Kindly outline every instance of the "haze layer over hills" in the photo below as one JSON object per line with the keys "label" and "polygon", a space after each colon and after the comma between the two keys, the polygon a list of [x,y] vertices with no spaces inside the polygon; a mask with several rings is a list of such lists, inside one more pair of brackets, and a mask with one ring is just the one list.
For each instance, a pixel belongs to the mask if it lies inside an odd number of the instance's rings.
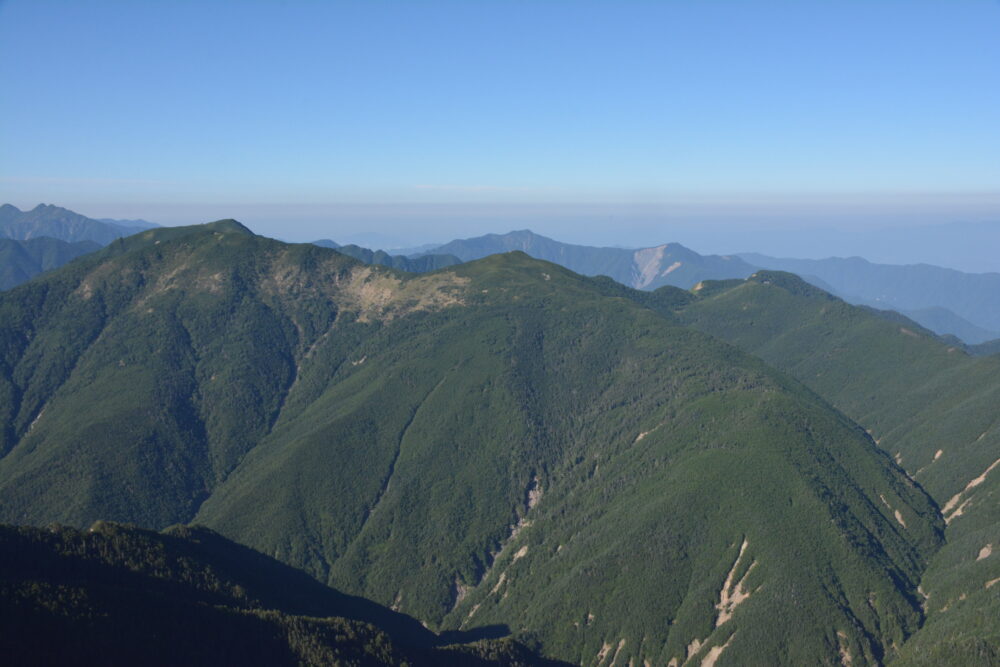
{"label": "haze layer over hills", "polygon": [[971,274],[924,264],[903,266],[873,264],[859,257],[818,260],[780,259],[757,254],[742,254],[742,258],[755,266],[792,272],[821,287],[825,287],[851,303],[860,303],[901,312],[939,333],[953,333],[969,344],[1000,338],[1000,280],[1000,273]]}
{"label": "haze layer over hills", "polygon": [[[896,266],[873,264],[860,258],[815,260],[780,259],[752,253],[735,256],[704,256],[675,242],[636,250],[575,245],[558,242],[527,230],[460,240],[407,256],[350,245],[342,246],[328,239],[313,242],[317,245],[336,249],[367,264],[376,264],[411,272],[425,272],[498,253],[520,250],[534,257],[557,263],[585,275],[607,275],[626,285],[648,290],[667,285],[689,288],[703,280],[745,278],[759,268],[771,268],[795,272],[813,284],[853,303],[898,311],[939,334],[955,336],[971,346],[1000,338],[999,304],[1000,274],[969,274],[927,265]],[[68,245],[82,236],[102,244],[156,225],[143,221],[94,220],[59,207],[42,204],[27,213],[5,204],[0,210],[0,234],[15,239],[34,239],[31,243],[8,241],[0,250],[6,253],[0,289],[12,287],[43,271],[59,266],[94,246]],[[37,240],[40,235],[49,235],[49,241]]]}
{"label": "haze layer over hills", "polygon": [[433,250],[433,254],[449,254],[457,256],[463,261],[478,259],[494,254],[520,250],[533,257],[556,263],[584,275],[606,275],[626,285],[639,289],[654,289],[665,284],[688,288],[704,279],[720,279],[748,276],[755,268],[736,257],[702,256],[678,244],[674,243],[636,250],[617,248],[603,248],[566,244],[535,234],[527,229],[500,235],[492,234],[477,238],[453,241]]}
{"label": "haze layer over hills", "polygon": [[850,655],[855,665],[889,660],[924,623],[918,585],[941,544],[944,523],[935,504],[859,427],[803,386],[752,357],[681,324],[672,311],[688,294],[672,288],[645,293],[513,253],[414,276],[360,263],[329,249],[264,240],[232,221],[205,226],[145,231],[0,296],[1,406],[0,509],[4,522],[89,524],[100,517],[158,528],[177,522],[200,522],[342,589],[412,615],[438,631],[503,626],[549,656],[577,662],[814,663]]}

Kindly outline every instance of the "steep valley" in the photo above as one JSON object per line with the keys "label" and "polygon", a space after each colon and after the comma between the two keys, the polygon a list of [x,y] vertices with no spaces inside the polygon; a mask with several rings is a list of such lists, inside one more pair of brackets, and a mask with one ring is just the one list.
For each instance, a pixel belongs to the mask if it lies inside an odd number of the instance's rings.
{"label": "steep valley", "polygon": [[865,427],[877,442],[936,501],[946,525],[946,544],[934,557],[921,583],[928,623],[903,650],[904,664],[993,664],[1000,659],[1000,630],[994,620],[1000,610],[996,581],[1000,576],[1000,561],[992,555],[1000,539],[1000,474],[995,474],[1000,456],[1000,357],[972,357],[911,323],[886,318],[869,309],[849,305],[783,272],[759,272],[745,281],[707,283],[689,294],[660,293],[665,308],[693,326],[736,344],[793,375]]}

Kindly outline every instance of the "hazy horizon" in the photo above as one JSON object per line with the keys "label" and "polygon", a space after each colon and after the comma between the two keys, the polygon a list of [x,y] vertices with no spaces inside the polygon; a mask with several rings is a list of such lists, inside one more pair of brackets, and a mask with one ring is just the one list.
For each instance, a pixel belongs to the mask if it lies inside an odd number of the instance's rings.
{"label": "hazy horizon", "polygon": [[[746,209],[741,210],[742,220],[672,215],[667,206],[491,206],[433,205],[392,207],[367,205],[313,206],[283,206],[223,205],[185,208],[184,218],[176,218],[178,207],[168,209],[166,219],[151,215],[138,208],[67,208],[96,219],[142,219],[162,225],[197,224],[234,217],[256,233],[289,242],[308,242],[324,239],[376,249],[406,251],[459,239],[526,229],[558,241],[580,245],[639,248],[678,242],[702,254],[758,253],[771,256],[810,259],[859,256],[877,264],[931,264],[972,273],[1000,272],[1000,261],[993,249],[1000,246],[1000,221],[939,222],[928,216],[895,222],[887,217],[880,226],[843,218],[838,223],[813,220],[811,225],[791,216],[766,215],[763,223],[748,222]],[[38,205],[6,201],[28,211]]]}
{"label": "hazy horizon", "polygon": [[802,3],[774,0],[741,3],[479,2],[361,3],[256,2],[153,3],[0,1],[0,84],[14,104],[0,106],[0,200],[28,209],[45,201],[97,218],[142,218],[170,226],[234,217],[261,234],[291,241],[330,239],[392,249],[525,228],[569,243],[639,247],[677,241],[703,253],[757,252],[810,257],[862,255],[873,261],[934,263],[970,271],[1000,270],[978,242],[934,238],[895,248],[879,236],[952,224],[1000,224],[1000,86],[995,85],[1000,4],[992,0],[841,3]]}

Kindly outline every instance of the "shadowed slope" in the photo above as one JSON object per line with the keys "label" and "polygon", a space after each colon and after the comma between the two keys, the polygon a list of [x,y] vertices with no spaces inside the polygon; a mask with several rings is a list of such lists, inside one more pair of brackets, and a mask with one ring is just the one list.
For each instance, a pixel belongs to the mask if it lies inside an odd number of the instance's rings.
{"label": "shadowed slope", "polygon": [[63,526],[45,530],[0,526],[0,556],[5,564],[0,574],[0,608],[5,622],[0,627],[0,643],[6,660],[19,664],[111,664],[394,665],[406,662],[417,665],[548,664],[509,640],[433,649],[443,641],[414,620],[363,599],[344,595],[303,574],[203,528],[178,526],[160,534],[100,521],[84,533]]}
{"label": "shadowed slope", "polygon": [[92,241],[85,241],[70,243],[46,237],[39,237],[24,241],[8,239],[0,239],[0,290],[9,289],[25,282],[45,271],[57,268],[82,255],[98,250],[102,246]]}

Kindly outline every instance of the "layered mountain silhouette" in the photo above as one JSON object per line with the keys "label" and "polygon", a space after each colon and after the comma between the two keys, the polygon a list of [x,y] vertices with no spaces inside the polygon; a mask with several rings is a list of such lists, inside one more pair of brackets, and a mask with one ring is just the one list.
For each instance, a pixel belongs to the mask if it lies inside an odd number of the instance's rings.
{"label": "layered mountain silhouette", "polygon": [[150,229],[160,227],[158,223],[153,223],[143,219],[125,219],[103,218],[99,218],[98,221],[115,225],[122,227],[131,228],[138,230]]}
{"label": "layered mountain silhouette", "polygon": [[375,264],[413,273],[422,273],[457,264],[463,261],[453,255],[437,254],[428,254],[415,257],[408,257],[404,255],[392,255],[382,250],[372,250],[351,244],[345,245],[340,245],[330,239],[325,239],[312,242],[317,246],[335,249],[342,254],[352,257],[366,264]]}
{"label": "layered mountain silhouette", "polygon": [[635,250],[619,248],[581,246],[558,242],[527,230],[520,230],[501,235],[491,234],[476,238],[453,241],[433,250],[434,254],[454,255],[463,261],[475,260],[494,254],[518,250],[536,258],[556,263],[578,273],[591,276],[606,275],[626,285],[639,289],[653,289],[665,285],[670,285],[688,288],[704,279],[720,279],[749,276],[756,268],[736,257],[704,256],[675,243]]}
{"label": "layered mountain silhouette", "polygon": [[[409,257],[351,245],[342,246],[327,238],[312,243],[334,249],[365,263],[386,266],[408,272],[420,273],[517,249],[535,258],[553,262],[586,276],[607,275],[628,286],[649,291],[668,284],[687,289],[704,280],[745,278],[761,267],[797,273],[811,283],[852,303],[898,311],[938,334],[953,335],[971,346],[1000,339],[1000,273],[970,274],[925,264],[901,266],[874,264],[858,257],[817,260],[782,259],[749,252],[736,256],[704,256],[675,242],[642,249],[604,248],[562,243],[525,230],[455,241]],[[104,245],[115,239],[157,226],[144,220],[94,220],[60,207],[42,204],[26,213],[7,203],[0,208],[0,238],[15,240],[37,239],[42,236],[65,242],[91,241]],[[36,241],[33,247],[0,246],[0,289],[6,289],[84,253],[84,246],[62,246],[51,241]],[[47,261],[34,259],[43,251]]]}
{"label": "layered mountain silhouette", "polygon": [[95,220],[61,207],[45,204],[40,204],[29,211],[23,211],[10,204],[0,205],[0,238],[7,238],[17,240],[25,240],[41,237],[47,237],[68,242],[91,241],[102,245],[106,245],[118,238],[130,235],[149,228],[154,225],[145,221],[127,221]]}
{"label": "layered mountain silhouette", "polygon": [[[857,384],[856,404],[840,400],[791,364],[778,364],[798,380],[734,346],[684,324],[710,331],[708,304],[721,306],[730,287],[639,291],[513,252],[417,275],[365,264],[314,244],[289,245],[256,236],[236,221],[144,231],[0,295],[0,520],[19,524],[88,526],[100,518],[157,528],[194,521],[338,588],[416,618],[438,634],[500,628],[549,657],[587,664],[880,664],[906,653],[908,639],[931,628],[920,582],[936,602],[950,594],[929,591],[929,567],[945,556],[940,498],[983,472],[984,445],[968,444],[962,466],[910,476],[852,418],[870,428],[893,454],[888,428],[907,430],[933,414],[871,399],[881,387]],[[789,275],[792,294],[835,308],[852,308]],[[905,465],[923,458],[936,441],[928,434],[902,454]],[[988,390],[974,384],[962,405],[989,400]],[[885,405],[877,420],[854,406]],[[734,281],[732,286],[775,287],[762,280]],[[946,360],[970,358],[934,346]],[[747,326],[739,300],[732,320]],[[894,350],[887,339],[870,360]],[[982,426],[963,418],[962,429]]]}
{"label": "layered mountain silhouette", "polygon": [[628,286],[648,290],[667,285],[689,288],[702,281],[747,277],[760,268],[780,270],[796,273],[811,283],[852,303],[898,311],[937,333],[954,335],[966,343],[977,344],[1000,338],[1000,273],[972,274],[924,264],[902,266],[875,264],[858,257],[817,260],[784,259],[753,253],[742,253],[738,256],[701,255],[676,243],[641,249],[604,248],[561,243],[525,230],[500,235],[492,234],[471,239],[455,240],[429,252],[455,255],[464,262],[493,254],[520,250],[534,257],[559,264],[584,275],[607,275]]}
{"label": "layered mountain silhouette", "polygon": [[909,265],[893,265],[875,264],[859,257],[816,260],[784,259],[757,254],[740,254],[743,259],[758,267],[795,273],[851,302],[901,312],[939,334],[954,334],[968,343],[975,344],[1000,337],[1000,273],[972,274],[925,264]]}
{"label": "layered mountain silhouette", "polygon": [[9,203],[0,206],[0,290],[8,289],[29,280],[42,272],[56,268],[82,255],[94,251],[116,239],[157,225],[141,220],[118,221],[112,220],[94,220],[60,207],[42,204],[29,211],[22,211]]}

